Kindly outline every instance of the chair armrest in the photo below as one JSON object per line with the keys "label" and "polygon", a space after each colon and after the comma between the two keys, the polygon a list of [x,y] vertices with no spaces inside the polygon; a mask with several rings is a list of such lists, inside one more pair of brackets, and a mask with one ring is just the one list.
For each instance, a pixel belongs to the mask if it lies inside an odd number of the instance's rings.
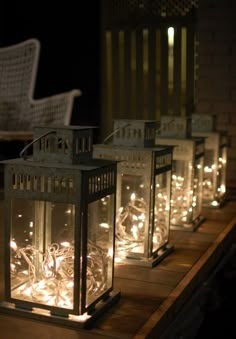
{"label": "chair armrest", "polygon": [[14,131],[16,130],[8,131],[0,130],[0,141],[8,141],[31,140],[33,139],[33,132],[31,131]]}
{"label": "chair armrest", "polygon": [[73,109],[74,99],[78,97],[82,94],[79,89],[75,89],[70,91],[54,95],[40,99],[35,99],[31,100],[30,107],[30,116],[32,127],[36,125],[50,124],[63,125],[69,125],[71,120],[72,111]]}

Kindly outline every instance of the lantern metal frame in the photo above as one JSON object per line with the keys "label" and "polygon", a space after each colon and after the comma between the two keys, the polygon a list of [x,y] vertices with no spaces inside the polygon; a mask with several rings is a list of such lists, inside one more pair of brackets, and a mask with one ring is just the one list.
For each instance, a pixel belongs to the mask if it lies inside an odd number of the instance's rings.
{"label": "lantern metal frame", "polygon": [[[161,119],[161,126],[157,131],[155,140],[156,146],[165,145],[170,145],[174,146],[173,157],[172,184],[172,196],[171,207],[170,228],[173,230],[190,231],[194,231],[201,225],[205,218],[202,214],[202,193],[203,171],[204,147],[204,138],[191,137],[191,119],[188,117],[164,116]],[[178,173],[182,171],[187,171],[183,176]]]}
{"label": "lantern metal frame", "polygon": [[228,138],[226,132],[220,132],[216,130],[216,116],[212,115],[206,115],[194,114],[192,117],[192,136],[203,137],[205,138],[205,153],[204,160],[203,183],[203,206],[206,207],[217,208],[223,206],[226,201],[226,176],[227,156]]}
{"label": "lantern metal frame", "polygon": [[[71,127],[53,127],[52,128],[44,127],[35,128],[33,145],[34,149],[33,156],[26,159],[22,158],[4,161],[5,172],[5,230],[6,234],[5,245],[5,291],[4,298],[0,304],[0,310],[6,312],[42,320],[84,328],[90,327],[94,321],[120,298],[120,292],[113,292],[114,266],[115,225],[115,208],[117,164],[111,161],[92,159],[92,128],[75,126]],[[74,215],[72,223],[73,232],[72,245],[72,252],[70,256],[70,273],[72,302],[72,306],[48,303],[36,297],[25,297],[22,289],[17,298],[18,285],[14,290],[11,285],[12,233],[13,222],[12,211],[15,202],[31,202],[35,208],[35,243],[44,242],[44,251],[47,247],[48,238],[52,240],[58,236],[56,234],[53,239],[51,212],[42,207],[53,204],[60,206],[67,204],[74,206]],[[96,234],[94,235],[93,203],[99,202],[107,197],[112,197],[109,214],[110,225],[107,234],[111,248],[102,247],[97,244]],[[62,275],[69,275],[62,270],[65,269],[65,257],[60,258],[59,264],[56,260],[57,256],[53,256],[57,248],[52,244],[48,252],[43,252],[45,262],[47,255],[53,257],[54,267],[54,273],[50,275],[61,287]],[[92,291],[91,299],[88,291],[92,273],[89,269],[92,255],[98,259],[100,255],[104,271],[103,282],[96,281],[98,275],[93,275],[96,287]],[[33,271],[30,256],[26,251],[37,251],[38,257],[41,249],[34,246],[33,240],[31,245],[19,250],[15,244],[14,250],[18,257],[24,256],[29,264],[27,281]],[[60,263],[64,262],[62,269],[59,273]],[[91,250],[91,236],[94,240]],[[47,267],[51,268],[52,264],[47,263]],[[42,276],[43,269],[38,270]],[[96,247],[96,255],[92,252]],[[51,230],[51,236],[47,236]],[[33,287],[30,280],[29,285]],[[45,279],[47,282],[48,274]]]}
{"label": "lantern metal frame", "polygon": [[[165,147],[153,147],[155,139],[156,122],[145,120],[135,120],[119,119],[114,121],[114,130],[106,140],[111,136],[113,137],[113,144],[95,144],[93,148],[93,154],[94,158],[98,158],[114,160],[118,161],[117,176],[117,204],[116,208],[117,212],[116,223],[116,262],[152,267],[159,263],[162,259],[172,252],[174,248],[169,242],[169,226],[171,183],[172,157],[173,147],[169,146]],[[132,244],[136,243],[127,231],[128,226],[121,223],[129,216],[130,211],[133,205],[146,216],[141,223],[144,229],[144,233],[141,240],[140,251],[129,250],[128,242]],[[130,200],[126,200],[124,190],[136,190],[137,186],[143,187],[143,192],[148,190],[148,200],[144,195],[138,199],[132,198],[133,192],[130,196]],[[160,244],[155,247],[154,240],[157,232],[162,232],[161,227],[163,227],[164,240],[160,240]],[[158,180],[162,175],[166,176],[164,180],[166,185],[163,192],[159,186]],[[163,226],[156,219],[156,212],[158,209],[164,217]],[[133,220],[140,218],[135,215],[132,215]],[[145,208],[139,206],[145,203]],[[141,178],[139,183],[136,178]],[[165,203],[163,200],[165,194]]]}

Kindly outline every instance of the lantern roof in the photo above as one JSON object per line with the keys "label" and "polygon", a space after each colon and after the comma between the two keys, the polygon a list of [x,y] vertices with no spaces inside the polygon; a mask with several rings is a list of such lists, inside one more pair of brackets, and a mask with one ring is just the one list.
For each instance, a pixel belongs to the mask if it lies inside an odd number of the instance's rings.
{"label": "lantern roof", "polygon": [[112,134],[113,136],[113,145],[123,146],[142,147],[152,147],[155,145],[155,141],[156,121],[152,120],[118,119],[114,121],[114,130]]}
{"label": "lantern roof", "polygon": [[54,125],[52,126],[36,126],[34,129],[34,137],[32,142],[27,146],[33,145],[33,160],[42,162],[70,164],[77,164],[88,160],[92,158],[93,130],[96,127],[90,126],[58,126]]}
{"label": "lantern roof", "polygon": [[0,163],[4,164],[15,165],[19,165],[23,166],[28,165],[32,167],[39,167],[50,168],[54,167],[54,169],[73,169],[81,171],[97,170],[96,169],[117,163],[117,161],[110,160],[104,159],[93,159],[93,158],[78,164],[71,164],[59,163],[34,161],[33,157],[30,157],[26,159],[20,158],[10,159],[2,161]]}
{"label": "lantern roof", "polygon": [[195,132],[216,132],[216,115],[200,114],[193,114],[192,117],[192,131]]}

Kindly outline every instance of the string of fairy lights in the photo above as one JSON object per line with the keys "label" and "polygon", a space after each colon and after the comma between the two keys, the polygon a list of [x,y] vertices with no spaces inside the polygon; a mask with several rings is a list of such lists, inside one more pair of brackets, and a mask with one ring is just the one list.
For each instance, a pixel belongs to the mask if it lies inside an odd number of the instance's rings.
{"label": "string of fairy lights", "polygon": [[[12,240],[11,244],[12,254],[11,272],[12,280],[17,279],[19,287],[14,289],[12,293],[12,297],[24,300],[33,301],[37,303],[46,303],[47,305],[61,307],[71,309],[73,305],[74,252],[74,247],[68,243],[61,246],[56,243],[49,245],[44,253],[31,245],[24,247],[18,248],[16,242]],[[107,288],[107,267],[109,259],[109,254],[89,240],[88,245],[87,268],[87,295],[97,296]],[[41,266],[38,270],[35,257],[40,257]],[[25,270],[21,269],[25,266]],[[26,282],[26,277],[28,278]]]}

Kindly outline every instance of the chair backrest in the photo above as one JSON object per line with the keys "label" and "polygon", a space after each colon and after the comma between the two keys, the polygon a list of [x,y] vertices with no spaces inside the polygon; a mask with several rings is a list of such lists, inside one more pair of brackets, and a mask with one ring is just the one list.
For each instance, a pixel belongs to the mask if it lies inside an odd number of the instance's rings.
{"label": "chair backrest", "polygon": [[[24,121],[23,117],[25,112],[29,110],[30,101],[33,97],[35,86],[38,66],[40,47],[40,42],[36,39],[27,39],[29,40],[7,47],[1,47],[0,50],[0,130],[20,129],[19,121]],[[22,129],[26,129],[23,125]]]}

